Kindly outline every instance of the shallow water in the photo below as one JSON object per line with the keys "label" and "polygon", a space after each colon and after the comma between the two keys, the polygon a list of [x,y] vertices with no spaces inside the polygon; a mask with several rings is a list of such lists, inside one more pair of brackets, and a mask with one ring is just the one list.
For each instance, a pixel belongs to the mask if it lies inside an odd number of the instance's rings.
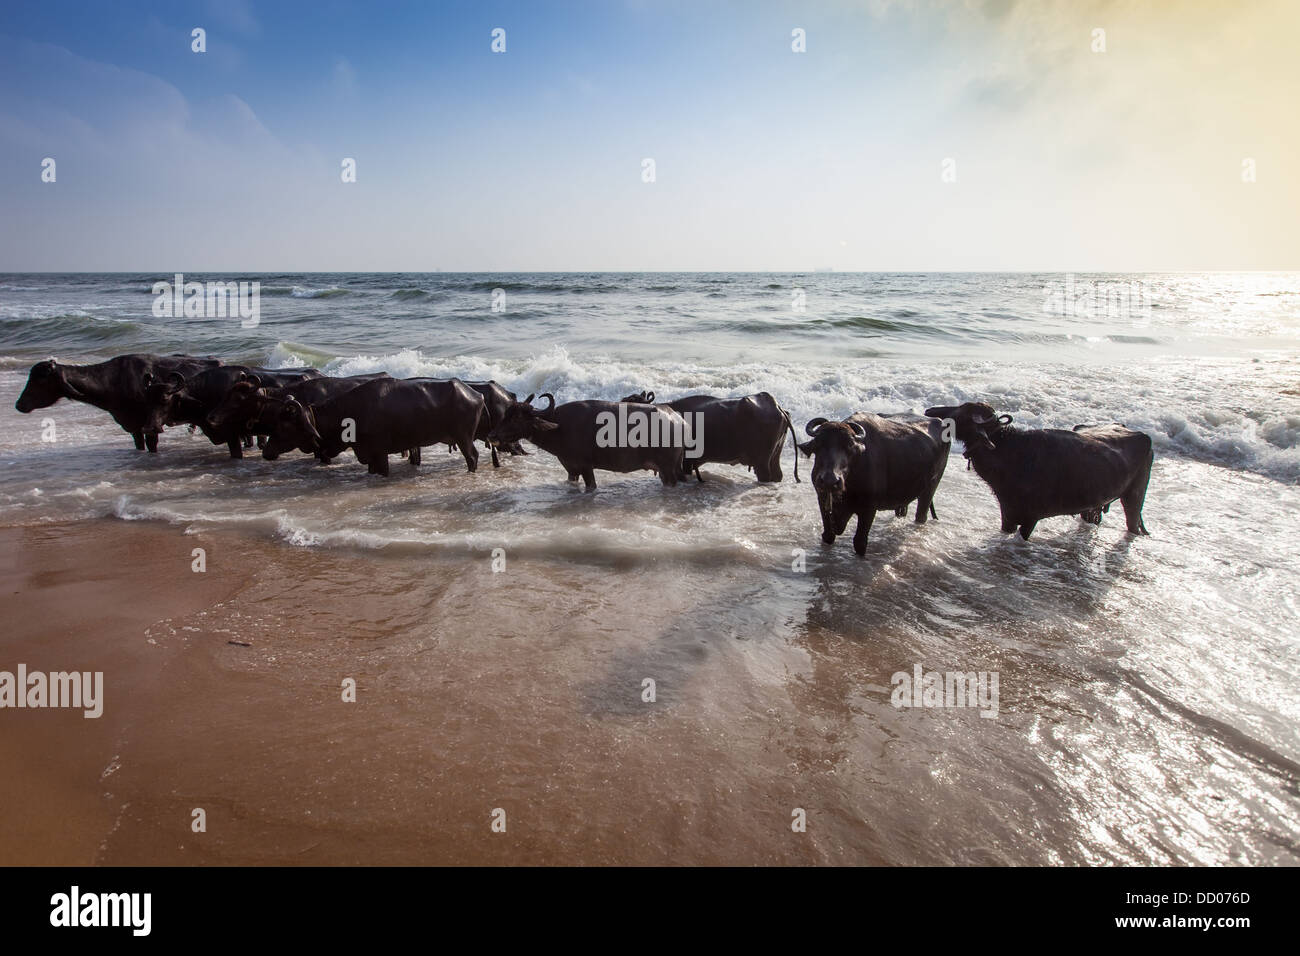
{"label": "shallow water", "polygon": [[[1297,862],[1300,858],[1300,652],[1296,644],[1300,455],[1300,276],[1143,276],[1156,307],[1139,319],[1042,316],[1043,276],[264,276],[260,327],[152,320],[147,277],[0,277],[0,394],[0,522],[25,525],[110,516],[192,532],[233,528],[269,542],[253,596],[189,626],[248,635],[261,648],[289,622],[310,621],[314,640],[277,641],[274,661],[256,657],[259,680],[360,662],[389,690],[355,735],[337,743],[362,764],[382,752],[387,796],[365,795],[374,839],[400,857],[401,839],[387,830],[428,800],[463,798],[489,780],[510,782],[547,810],[546,861],[570,838],[584,859],[799,860],[882,862]],[[1117,420],[1151,433],[1157,450],[1145,514],[1151,537],[1128,538],[1117,509],[1097,529],[1064,517],[1041,522],[1030,543],[1000,535],[993,496],[955,453],[936,498],[937,523],[878,516],[864,560],[844,540],[825,548],[810,485],[794,483],[788,443],[782,484],[758,486],[743,468],[705,467],[707,481],[665,490],[652,476],[599,474],[595,495],[574,490],[556,461],[540,451],[470,475],[445,448],[427,450],[418,471],[394,458],[392,478],[369,477],[350,455],[326,468],[303,456],[235,461],[197,435],[168,431],[156,457],[137,452],[101,412],[69,402],[25,417],[12,410],[28,364],[53,350],[65,361],[135,350],[208,352],[287,366],[306,358],[336,375],[371,370],[495,379],[516,392],[611,398],[645,387],[659,394],[772,392],[798,422],[860,410],[899,411],[979,397],[1028,426]],[[998,710],[894,708],[890,678],[919,664],[927,670],[998,673]],[[284,775],[326,807],[346,803],[351,777],[322,775],[304,713],[302,766]],[[805,858],[743,820],[782,830],[812,793],[819,836]],[[402,768],[401,754],[431,749],[448,768],[443,784]],[[515,318],[488,311],[493,288],[504,288]],[[790,314],[790,288],[806,288],[809,313]],[[654,710],[639,699],[645,676],[660,688]],[[144,792],[152,763],[123,770]],[[508,571],[491,573],[492,549],[503,548]],[[57,442],[40,441],[43,418],[55,421]],[[228,759],[257,760],[232,744]]]}

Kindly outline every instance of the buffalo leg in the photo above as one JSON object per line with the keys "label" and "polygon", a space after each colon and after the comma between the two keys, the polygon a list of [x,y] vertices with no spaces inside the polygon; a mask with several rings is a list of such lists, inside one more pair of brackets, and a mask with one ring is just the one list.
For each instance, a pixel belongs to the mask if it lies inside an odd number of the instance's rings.
{"label": "buffalo leg", "polygon": [[868,535],[876,513],[875,509],[859,512],[857,525],[853,539],[853,546],[856,553],[862,558],[865,554]]}
{"label": "buffalo leg", "polygon": [[771,457],[767,459],[767,464],[763,467],[763,471],[759,471],[757,467],[754,468],[754,476],[760,481],[780,481],[786,475],[781,469],[781,449],[785,444],[784,440],[772,450]]}
{"label": "buffalo leg", "polygon": [[1030,536],[1032,533],[1037,522],[1036,519],[1021,523],[1019,527],[1019,532],[1023,540],[1029,540]]}
{"label": "buffalo leg", "polygon": [[240,438],[237,436],[229,439],[227,443],[231,459],[241,459],[243,455]]}
{"label": "buffalo leg", "polygon": [[768,480],[774,482],[781,482],[783,479],[783,472],[780,462],[780,458],[784,445],[784,439],[774,449],[767,468]]}
{"label": "buffalo leg", "polygon": [[152,432],[144,435],[145,446],[152,454],[157,452],[159,433],[157,432]]}
{"label": "buffalo leg", "polygon": [[829,545],[834,543],[837,533],[834,527],[834,516],[823,511],[822,515],[823,531],[821,536],[823,543]]}
{"label": "buffalo leg", "polygon": [[584,483],[586,492],[594,491],[596,487],[596,482],[593,468],[585,468],[581,473]]}
{"label": "buffalo leg", "polygon": [[1150,473],[1150,463],[1141,475],[1139,475],[1120,499],[1124,510],[1128,532],[1132,534],[1145,535],[1149,534],[1142,519],[1142,510],[1149,481]]}
{"label": "buffalo leg", "polygon": [[142,431],[134,431],[130,433],[133,439],[136,450],[144,450],[146,446],[145,443],[145,437]]}
{"label": "buffalo leg", "polygon": [[918,498],[915,519],[915,523],[920,524],[924,524],[929,516],[929,511],[932,507],[931,500],[924,496]]}
{"label": "buffalo leg", "polygon": [[477,470],[479,455],[472,436],[466,440],[462,440],[458,442],[460,448],[467,465],[468,472],[472,473]]}
{"label": "buffalo leg", "polygon": [[895,517],[905,517],[907,510],[907,504],[896,509],[895,510]]}
{"label": "buffalo leg", "polygon": [[418,447],[412,447],[408,452],[409,462],[412,467],[418,467],[421,463],[421,449]]}
{"label": "buffalo leg", "polygon": [[1003,512],[1001,519],[1001,531],[1006,534],[1015,532],[1020,522],[1016,519]]}
{"label": "buffalo leg", "polygon": [[389,467],[388,454],[377,452],[369,456],[369,462],[372,473],[387,477],[389,474]]}
{"label": "buffalo leg", "polygon": [[254,437],[250,434],[245,434],[243,437],[243,447],[250,448],[254,446]]}

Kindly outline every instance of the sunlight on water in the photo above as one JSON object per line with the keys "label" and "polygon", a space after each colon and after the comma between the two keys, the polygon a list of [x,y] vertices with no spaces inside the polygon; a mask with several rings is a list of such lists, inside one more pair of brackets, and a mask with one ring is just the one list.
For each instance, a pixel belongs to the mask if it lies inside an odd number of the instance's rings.
{"label": "sunlight on water", "polygon": [[[1140,316],[1044,315],[1044,292],[1063,276],[432,275],[263,276],[262,325],[163,323],[149,316],[149,276],[0,276],[0,392],[0,519],[21,526],[108,516],[196,533],[232,528],[278,544],[278,572],[374,601],[369,636],[391,644],[374,664],[395,681],[442,686],[416,662],[427,647],[413,638],[435,605],[443,628],[440,663],[498,675],[474,691],[510,708],[508,665],[490,649],[527,631],[564,692],[537,705],[557,721],[598,725],[611,754],[653,779],[652,743],[682,754],[684,778],[745,791],[757,766],[774,781],[833,778],[846,810],[868,820],[829,824],[855,858],[896,862],[1207,863],[1300,861],[1300,656],[1295,641],[1300,530],[1300,278],[1294,275],[1089,277],[1095,282],[1141,281],[1153,307]],[[600,475],[596,494],[575,491],[554,459],[539,451],[470,473],[443,447],[427,449],[419,470],[394,458],[391,478],[368,477],[350,453],[327,468],[304,456],[233,461],[201,436],[170,429],[157,456],[140,454],[103,413],[70,402],[24,417],[11,408],[31,363],[51,352],[68,361],[140,349],[207,353],[283,366],[309,362],[337,375],[365,372],[495,379],[513,391],[611,399],[645,387],[660,395],[773,393],[801,427],[808,418],[981,399],[1030,428],[1118,421],[1151,434],[1157,451],[1145,516],[1150,538],[1128,538],[1116,508],[1097,529],[1066,517],[1043,522],[1030,543],[999,534],[995,499],[955,450],[935,501],[940,520],[920,525],[882,513],[860,560],[845,541],[823,547],[813,490],[793,481],[793,450],[786,444],[783,483],[759,486],[742,467],[705,467],[706,481],[665,490],[651,475]],[[928,669],[998,672],[1000,712],[898,710],[889,704],[892,674]],[[332,603],[263,580],[218,626],[256,636],[301,611],[330,634]],[[589,673],[594,666],[623,680],[651,668],[676,688],[671,723],[637,724]],[[514,592],[468,572],[499,546],[530,570],[532,590]],[[322,641],[277,652],[320,666],[356,649]],[[493,760],[485,742],[470,735],[446,761]],[[653,783],[660,798],[708,806],[706,796]],[[517,760],[553,760],[549,747],[518,739]],[[543,626],[553,612],[576,621],[567,643]],[[714,721],[731,729],[729,748],[694,735]],[[489,297],[504,288],[509,312],[491,314]],[[430,566],[454,575],[431,595]],[[40,441],[43,418],[57,422],[58,441]],[[806,290],[807,312],[790,311],[794,288]],[[806,551],[806,571],[791,570],[798,548]]]}

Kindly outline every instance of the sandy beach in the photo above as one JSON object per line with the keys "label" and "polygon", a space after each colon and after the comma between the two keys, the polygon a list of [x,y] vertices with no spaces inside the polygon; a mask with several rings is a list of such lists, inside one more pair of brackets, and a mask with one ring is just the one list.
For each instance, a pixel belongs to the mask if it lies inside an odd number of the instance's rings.
{"label": "sandy beach", "polygon": [[[837,734],[772,716],[767,731],[755,732],[774,675],[746,674],[729,635],[706,640],[702,629],[663,632],[664,619],[685,608],[644,608],[637,623],[612,615],[609,603],[523,568],[503,574],[421,560],[304,551],[231,533],[200,534],[112,520],[3,531],[5,656],[35,669],[103,670],[106,706],[98,721],[71,710],[6,712],[0,844],[4,864],[498,863],[860,862],[869,835],[829,766]],[[798,838],[789,829],[791,808],[799,804],[825,827],[859,830],[855,846],[830,836]],[[724,715],[704,690],[722,676],[742,682],[743,711]],[[524,609],[494,601],[492,587],[515,587],[530,579]],[[658,703],[642,701],[642,674],[658,676]],[[205,547],[209,570],[199,575],[189,569],[191,548]],[[207,833],[189,830],[194,807],[207,811]],[[357,680],[357,703],[341,701],[344,677]],[[491,813],[506,810],[506,833],[491,831]],[[752,782],[745,790],[726,786],[729,772]]]}

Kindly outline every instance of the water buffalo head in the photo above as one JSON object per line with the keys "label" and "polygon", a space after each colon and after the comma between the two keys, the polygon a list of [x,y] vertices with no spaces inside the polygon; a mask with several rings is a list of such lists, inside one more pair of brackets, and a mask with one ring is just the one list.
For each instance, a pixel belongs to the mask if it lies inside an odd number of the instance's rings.
{"label": "water buffalo head", "polygon": [[64,372],[52,358],[36,364],[31,368],[25,388],[15,403],[16,410],[22,413],[28,413],[34,410],[51,406],[61,398],[81,398],[81,393],[67,382]]}
{"label": "water buffalo head", "polygon": [[326,449],[326,443],[317,427],[314,411],[311,405],[305,405],[290,397],[279,403],[279,409],[273,407],[269,416],[271,429],[263,449],[263,457],[267,460],[275,460],[283,453],[296,448],[307,453],[330,452],[329,457],[334,457],[342,451],[342,447]]}
{"label": "water buffalo head", "polygon": [[255,419],[261,410],[266,395],[259,392],[261,386],[260,379],[255,375],[248,375],[231,387],[222,402],[207,415],[205,423],[210,431],[219,431],[231,426],[242,428]]}
{"label": "water buffalo head", "polygon": [[925,416],[953,422],[951,436],[964,443],[968,450],[979,449],[994,449],[996,445],[993,439],[1002,426],[1011,423],[1010,415],[999,416],[989,404],[978,402],[968,402],[955,406],[936,406],[925,410]]}
{"label": "water buffalo head", "polygon": [[852,421],[832,422],[819,417],[808,422],[804,430],[811,438],[797,447],[801,452],[814,458],[812,481],[823,511],[829,510],[844,494],[846,487],[846,476],[853,458],[867,451],[863,442],[867,432],[859,423]]}
{"label": "water buffalo head", "polygon": [[619,400],[620,403],[644,404],[654,404],[655,400],[655,393],[650,390],[645,390],[641,392],[629,395]]}
{"label": "water buffalo head", "polygon": [[146,402],[146,420],[144,432],[161,432],[165,426],[184,421],[196,422],[202,413],[202,404],[186,390],[186,379],[180,372],[172,371],[160,379],[149,372],[145,374],[142,381]]}
{"label": "water buffalo head", "polygon": [[492,428],[487,437],[489,442],[499,445],[508,445],[521,439],[533,440],[539,434],[556,430],[560,426],[544,417],[555,407],[554,396],[549,393],[544,393],[538,397],[548,399],[549,403],[545,408],[537,409],[531,404],[535,395],[531,394],[521,402],[512,402],[506,409],[499,424]]}

